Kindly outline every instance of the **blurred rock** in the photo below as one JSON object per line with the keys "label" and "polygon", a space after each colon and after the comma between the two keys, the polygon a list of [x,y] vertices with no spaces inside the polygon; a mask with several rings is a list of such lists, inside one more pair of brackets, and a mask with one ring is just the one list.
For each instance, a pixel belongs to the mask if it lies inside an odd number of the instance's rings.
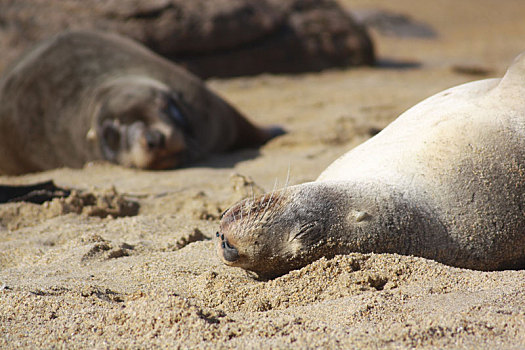
{"label": "blurred rock", "polygon": [[15,59],[25,48],[37,41],[69,28],[111,31],[132,37],[163,56],[177,61],[202,77],[248,75],[269,72],[275,73],[313,71],[336,66],[370,64],[375,61],[372,43],[364,28],[355,22],[349,13],[333,0],[173,0],[1,0],[0,5],[0,48],[3,54],[0,60],[0,71],[10,61]]}
{"label": "blurred rock", "polygon": [[428,24],[414,19],[407,15],[379,9],[353,10],[353,14],[356,21],[368,27],[374,28],[384,35],[393,37],[406,38],[435,39],[438,35],[436,31]]}

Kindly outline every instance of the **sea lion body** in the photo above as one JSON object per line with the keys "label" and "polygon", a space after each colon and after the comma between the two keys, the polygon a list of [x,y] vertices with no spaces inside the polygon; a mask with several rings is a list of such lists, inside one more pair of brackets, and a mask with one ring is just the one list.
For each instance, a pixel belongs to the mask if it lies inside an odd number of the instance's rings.
{"label": "sea lion body", "polygon": [[320,257],[353,252],[396,253],[430,258],[449,265],[480,270],[525,269],[525,57],[521,55],[502,79],[492,79],[469,83],[446,90],[423,101],[407,111],[377,135],[344,155],[327,168],[315,182],[295,186],[252,200],[246,200],[229,209],[222,218],[217,249],[222,259],[227,265],[243,267],[265,277],[272,277],[302,266]]}
{"label": "sea lion body", "polygon": [[222,152],[237,147],[259,145],[275,135],[271,131],[256,127],[247,120],[234,108],[208,89],[201,80],[174,64],[158,56],[135,42],[116,35],[84,31],[73,31],[59,35],[41,43],[22,57],[3,73],[0,84],[0,173],[15,174],[43,170],[62,166],[79,167],[89,161],[104,159],[127,166],[151,169],[173,168],[203,157],[212,152]]}

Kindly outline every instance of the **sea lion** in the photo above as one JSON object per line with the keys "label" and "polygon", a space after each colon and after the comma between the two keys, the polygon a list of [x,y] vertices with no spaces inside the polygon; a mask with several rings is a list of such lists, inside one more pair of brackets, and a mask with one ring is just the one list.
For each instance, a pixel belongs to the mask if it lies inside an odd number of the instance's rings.
{"label": "sea lion", "polygon": [[287,188],[236,204],[223,215],[217,235],[217,252],[224,263],[256,272],[261,277],[274,277],[305,265],[319,258],[354,252],[395,253],[429,258],[452,266],[480,270],[525,269],[525,53],[515,60],[502,79],[491,79],[473,82],[448,89],[421,102],[404,113],[377,135],[345,154],[323,171],[316,181]]}
{"label": "sea lion", "polygon": [[104,159],[125,166],[149,169],[168,169],[187,164],[212,152],[221,152],[240,147],[260,145],[275,135],[282,133],[282,129],[276,128],[263,129],[252,124],[234,108],[208,89],[201,80],[183,69],[153,53],[139,44],[120,36],[87,31],[70,31],[42,42],[7,69],[0,81],[0,173],[15,174],[37,171],[63,166],[80,167],[87,162]]}

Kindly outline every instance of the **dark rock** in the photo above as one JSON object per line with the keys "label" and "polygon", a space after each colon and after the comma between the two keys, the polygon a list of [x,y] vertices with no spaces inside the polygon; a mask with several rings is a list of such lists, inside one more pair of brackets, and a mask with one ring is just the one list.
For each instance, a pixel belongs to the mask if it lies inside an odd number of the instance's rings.
{"label": "dark rock", "polygon": [[377,29],[382,35],[404,38],[410,38],[433,39],[438,36],[436,31],[429,25],[414,19],[407,15],[378,9],[369,9],[365,10],[359,10],[353,11],[354,17],[357,21],[367,27],[371,27]]}
{"label": "dark rock", "polygon": [[118,0],[99,1],[95,0],[2,0],[0,4],[0,48],[4,54],[0,63],[0,70],[31,44],[69,28],[111,31],[132,37],[164,56],[183,64],[201,76],[230,76],[263,73],[299,72],[324,69],[328,67],[367,64],[374,63],[374,54],[371,41],[364,28],[355,22],[349,13],[332,0]]}
{"label": "dark rock", "polygon": [[56,186],[53,181],[45,181],[47,182],[36,183],[28,185],[0,185],[0,203],[15,202],[19,202],[23,201],[37,204],[41,204],[54,198],[60,198],[69,196],[72,191],[65,189]]}
{"label": "dark rock", "polygon": [[138,202],[131,200],[120,194],[113,188],[104,192],[93,193],[89,192],[63,188],[56,186],[52,180],[36,183],[26,185],[0,185],[0,204],[6,203],[23,202],[38,204],[42,204],[54,200],[55,207],[57,207],[59,213],[64,214],[70,213],[85,214],[89,216],[95,216],[103,218],[110,216],[115,217],[134,216],[138,214],[140,206]]}

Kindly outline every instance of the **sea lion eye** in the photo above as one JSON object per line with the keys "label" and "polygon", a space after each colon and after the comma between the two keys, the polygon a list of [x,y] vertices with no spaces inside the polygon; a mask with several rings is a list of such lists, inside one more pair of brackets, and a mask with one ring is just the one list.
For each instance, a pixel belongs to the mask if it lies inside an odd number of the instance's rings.
{"label": "sea lion eye", "polygon": [[185,133],[191,135],[192,133],[191,127],[187,119],[181,109],[173,98],[169,97],[166,108],[166,113],[172,122]]}
{"label": "sea lion eye", "polygon": [[160,131],[156,130],[150,130],[145,133],[145,140],[147,145],[149,149],[153,149],[162,148],[165,146],[165,136]]}
{"label": "sea lion eye", "polygon": [[289,241],[291,241],[295,240],[304,236],[314,228],[317,226],[317,221],[312,222],[308,223],[307,223],[301,226],[299,230],[295,233],[292,232],[289,237]]}

